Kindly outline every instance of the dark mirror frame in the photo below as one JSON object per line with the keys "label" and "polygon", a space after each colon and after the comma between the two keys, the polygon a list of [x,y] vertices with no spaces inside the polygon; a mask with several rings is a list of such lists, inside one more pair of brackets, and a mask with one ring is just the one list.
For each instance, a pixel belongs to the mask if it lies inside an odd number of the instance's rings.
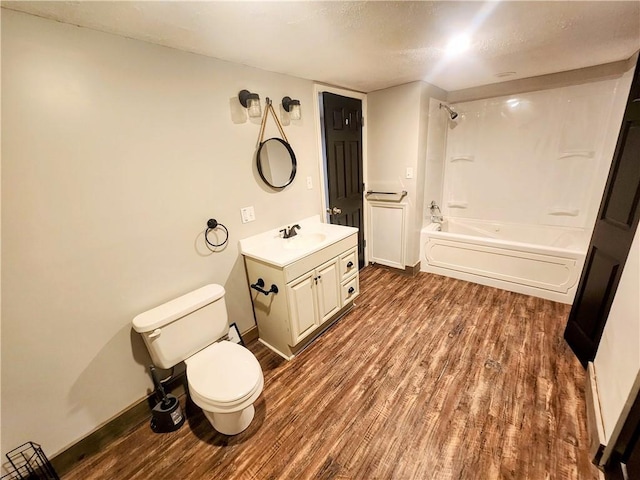
{"label": "dark mirror frame", "polygon": [[[292,148],[289,143],[280,138],[272,137],[260,143],[256,156],[256,161],[258,172],[261,178],[266,184],[275,189],[282,189],[291,184],[296,176],[297,168],[297,163],[295,154]],[[289,178],[285,184],[281,185],[274,185],[268,181],[265,177],[263,172],[261,163],[260,154],[264,145],[268,142],[273,140],[277,141],[283,144],[287,150],[290,156],[291,160],[291,174]]]}

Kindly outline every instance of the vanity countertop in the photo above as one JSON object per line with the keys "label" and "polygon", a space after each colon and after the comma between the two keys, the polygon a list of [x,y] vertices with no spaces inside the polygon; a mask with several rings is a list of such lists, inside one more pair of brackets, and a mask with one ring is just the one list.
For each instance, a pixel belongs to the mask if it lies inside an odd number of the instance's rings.
{"label": "vanity countertop", "polygon": [[[300,221],[296,221],[272,230],[240,240],[240,252],[244,255],[279,267],[283,267],[358,232],[357,228],[331,224],[321,222],[320,216],[315,216]],[[296,224],[300,225],[297,235],[291,238],[284,239],[280,230]]]}

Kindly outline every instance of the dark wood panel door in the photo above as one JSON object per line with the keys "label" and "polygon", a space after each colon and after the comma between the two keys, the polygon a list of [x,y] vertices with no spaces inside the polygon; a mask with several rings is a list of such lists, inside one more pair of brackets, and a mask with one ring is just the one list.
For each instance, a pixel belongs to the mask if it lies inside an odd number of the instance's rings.
{"label": "dark wood panel door", "polygon": [[323,97],[324,131],[325,141],[325,154],[328,194],[328,205],[331,223],[359,228],[358,239],[358,259],[360,269],[364,266],[363,162],[362,149],[362,102],[358,99],[351,98],[324,92]]}
{"label": "dark wood panel door", "polygon": [[564,336],[571,348],[584,365],[594,359],[620,278],[637,228],[640,215],[640,67],[636,66],[634,77],[606,186],[575,298],[569,317]]}

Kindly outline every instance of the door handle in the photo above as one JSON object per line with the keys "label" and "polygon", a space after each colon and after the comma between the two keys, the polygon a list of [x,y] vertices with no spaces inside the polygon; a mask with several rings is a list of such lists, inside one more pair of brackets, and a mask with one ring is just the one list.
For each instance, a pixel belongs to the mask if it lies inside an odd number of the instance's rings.
{"label": "door handle", "polygon": [[331,215],[338,215],[342,213],[342,211],[340,208],[336,207],[331,207],[333,208],[327,208],[326,211]]}

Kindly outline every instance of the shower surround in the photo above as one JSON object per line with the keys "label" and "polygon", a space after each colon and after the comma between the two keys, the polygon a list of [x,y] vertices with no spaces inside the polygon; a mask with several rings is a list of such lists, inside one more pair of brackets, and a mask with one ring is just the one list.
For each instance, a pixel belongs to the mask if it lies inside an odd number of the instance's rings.
{"label": "shower surround", "polygon": [[[617,78],[508,96],[458,103],[452,106],[459,115],[455,121],[448,120],[446,112],[439,112],[447,124],[441,198],[425,198],[425,202],[437,201],[450,225],[437,232],[427,215],[421,237],[421,270],[568,303],[572,302],[612,157],[631,80],[631,71]],[[572,238],[571,246],[548,244],[549,231],[559,238]],[[432,169],[433,159],[428,156],[426,175],[441,173]],[[518,234],[504,236],[500,231]]]}

